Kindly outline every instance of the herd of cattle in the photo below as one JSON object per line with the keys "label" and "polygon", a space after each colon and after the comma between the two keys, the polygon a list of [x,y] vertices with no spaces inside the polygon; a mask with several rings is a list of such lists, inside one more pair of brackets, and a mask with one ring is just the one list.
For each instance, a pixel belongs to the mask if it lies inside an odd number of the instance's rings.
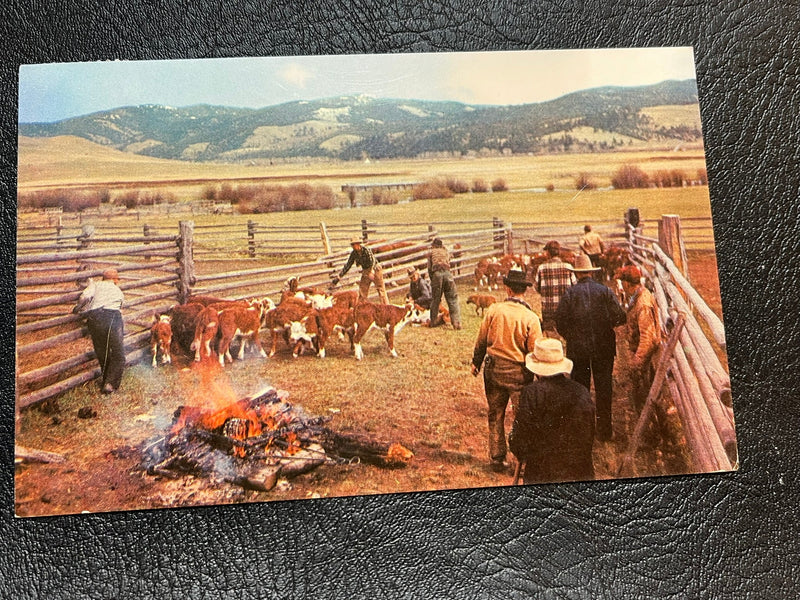
{"label": "herd of cattle", "polygon": [[[383,331],[391,355],[395,357],[394,338],[405,325],[411,323],[425,324],[430,318],[430,312],[408,300],[404,306],[358,301],[358,291],[352,290],[332,293],[318,288],[300,288],[298,278],[294,277],[288,280],[277,305],[268,296],[232,301],[203,295],[191,296],[187,303],[175,306],[166,313],[157,316],[151,330],[152,366],[156,367],[159,355],[163,364],[171,363],[171,350],[178,350],[194,356],[195,362],[216,355],[221,366],[232,361],[231,346],[236,339],[240,340],[236,358],[243,359],[248,343],[261,357],[274,356],[281,338],[296,358],[309,349],[324,359],[328,340],[335,333],[342,339],[349,336],[350,350],[358,361],[363,358],[362,339],[371,328]],[[497,288],[510,269],[523,269],[533,278],[539,265],[549,258],[544,252],[531,255],[507,255],[479,260],[474,271],[475,290]],[[603,258],[603,272],[609,280],[618,268],[627,262],[627,250],[613,246],[608,248]],[[467,304],[473,304],[478,316],[497,299],[494,295],[477,293],[468,297]],[[261,347],[260,335],[263,330],[272,333],[269,354]],[[562,250],[562,260],[574,265],[575,256],[570,250]],[[441,306],[443,317],[447,320],[446,308]]]}

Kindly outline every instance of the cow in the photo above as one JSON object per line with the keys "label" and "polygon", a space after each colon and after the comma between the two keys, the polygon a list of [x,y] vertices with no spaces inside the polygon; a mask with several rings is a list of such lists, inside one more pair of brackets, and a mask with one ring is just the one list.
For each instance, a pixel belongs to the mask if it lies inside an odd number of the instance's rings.
{"label": "cow", "polygon": [[224,299],[205,295],[192,295],[187,300],[186,304],[199,304],[205,307],[209,305],[209,304],[227,302]]}
{"label": "cow", "polygon": [[317,339],[318,356],[324,359],[326,352],[325,347],[328,339],[336,331],[343,340],[345,332],[350,338],[351,351],[354,351],[353,337],[354,331],[354,310],[344,302],[340,302],[331,307],[322,309],[316,312]]}
{"label": "cow", "polygon": [[187,304],[173,306],[168,312],[171,321],[172,337],[173,341],[176,345],[175,351],[179,349],[187,353],[193,350],[193,342],[195,335],[196,322],[198,315],[203,311],[204,305],[197,303],[191,303]]}
{"label": "cow", "polygon": [[290,337],[291,323],[295,321],[300,321],[314,309],[307,303],[303,300],[293,297],[287,297],[275,308],[266,312],[264,319],[264,326],[272,332],[272,339],[270,352],[268,354],[271,358],[276,353],[277,347],[277,340],[279,336],[283,336],[287,344],[290,344]]}
{"label": "cow", "polygon": [[613,245],[609,245],[599,259],[599,266],[601,267],[603,275],[606,281],[611,281],[619,269],[626,265],[631,263],[629,253],[627,249],[620,246]]}
{"label": "cow", "polygon": [[[550,258],[549,252],[542,251],[531,255],[528,270],[529,274],[534,278],[539,266]],[[565,248],[561,248],[559,254],[559,258],[564,262],[574,266],[576,257],[575,253]]]}
{"label": "cow", "polygon": [[245,348],[248,340],[256,347],[262,357],[266,358],[266,354],[260,344],[259,335],[262,319],[262,308],[260,305],[246,308],[239,306],[223,309],[218,316],[218,328],[220,336],[218,351],[220,365],[224,367],[226,357],[231,363],[230,345],[236,337],[242,338],[237,357],[238,360],[243,360]]}
{"label": "cow", "polygon": [[496,257],[490,258],[483,258],[479,260],[475,267],[474,274],[475,288],[473,289],[477,292],[481,285],[487,286],[487,288],[491,288],[491,284],[489,278],[489,266],[493,264],[496,260]]}
{"label": "cow", "polygon": [[[430,309],[427,309],[415,303],[409,299],[406,303],[406,308],[412,311],[411,324],[429,326],[430,324]],[[444,304],[440,304],[439,314],[444,323],[450,323],[450,318],[449,309]]]}
{"label": "cow", "polygon": [[313,309],[307,313],[298,321],[293,321],[289,322],[288,333],[288,343],[292,351],[293,358],[296,358],[303,354],[306,348],[310,348],[314,351],[318,351],[319,344],[318,340],[319,332],[318,322],[317,318],[319,311]]}
{"label": "cow", "polygon": [[195,353],[195,361],[200,363],[202,356],[202,349],[205,349],[205,353],[206,357],[211,356],[211,344],[216,338],[219,327],[219,315],[218,311],[211,307],[205,307],[198,315],[195,322],[195,333],[191,348]]}
{"label": "cow", "polygon": [[347,291],[338,292],[333,295],[333,306],[342,305],[346,306],[351,309],[355,307],[359,300],[359,292],[356,290],[349,290]]}
{"label": "cow", "polygon": [[382,329],[384,333],[391,355],[396,358],[398,355],[394,348],[394,338],[399,332],[412,318],[412,311],[403,306],[398,306],[390,304],[378,304],[370,302],[361,302],[354,308],[354,332],[353,341],[355,358],[360,361],[363,357],[363,352],[361,341],[365,334],[372,328]]}
{"label": "cow", "polygon": [[157,366],[157,356],[160,350],[161,355],[162,364],[170,364],[171,360],[170,349],[172,341],[172,334],[171,319],[169,315],[165,314],[154,316],[154,322],[151,328],[151,350],[153,355],[152,364],[153,369]]}
{"label": "cow", "polygon": [[498,300],[493,295],[485,294],[473,294],[468,297],[467,304],[472,304],[475,306],[476,316],[482,316],[487,308],[496,302]]}

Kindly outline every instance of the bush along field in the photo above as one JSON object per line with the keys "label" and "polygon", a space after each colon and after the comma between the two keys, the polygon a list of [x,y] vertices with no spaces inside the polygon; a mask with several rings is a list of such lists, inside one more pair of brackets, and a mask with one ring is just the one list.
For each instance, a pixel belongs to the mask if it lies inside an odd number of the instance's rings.
{"label": "bush along field", "polygon": [[[364,360],[355,361],[347,342],[332,338],[324,360],[310,353],[294,359],[281,340],[276,356],[266,359],[250,354],[222,369],[216,359],[195,363],[190,357],[176,356],[172,364],[152,369],[148,359],[127,369],[119,393],[103,397],[93,381],[20,416],[16,444],[63,454],[66,462],[18,466],[16,478],[16,511],[22,516],[296,499],[509,485],[512,473],[493,473],[488,466],[486,406],[481,377],[473,378],[469,371],[473,346],[481,320],[466,300],[472,288],[461,284],[459,291],[464,328],[456,332],[449,325],[433,329],[408,324],[396,338],[397,359],[390,356],[382,333],[373,330],[363,338]],[[329,427],[344,433],[366,434],[376,439],[399,443],[415,453],[405,468],[386,469],[359,463],[327,464],[265,492],[187,475],[175,479],[147,474],[141,464],[145,451],[164,438],[179,406],[217,407],[252,393],[268,384],[289,393],[289,401],[301,406],[309,414],[330,417]],[[594,443],[594,460],[597,479],[613,478],[635,424],[636,413],[628,400],[626,331],[618,328],[618,358],[615,368],[614,441]],[[637,455],[637,468],[640,475],[676,474],[690,471],[679,422],[674,412],[665,409],[657,435],[651,435]],[[530,291],[527,297],[536,310],[540,307],[537,293]],[[510,410],[505,424],[510,432]],[[266,347],[269,335],[261,335]],[[504,293],[492,292],[501,300]]]}

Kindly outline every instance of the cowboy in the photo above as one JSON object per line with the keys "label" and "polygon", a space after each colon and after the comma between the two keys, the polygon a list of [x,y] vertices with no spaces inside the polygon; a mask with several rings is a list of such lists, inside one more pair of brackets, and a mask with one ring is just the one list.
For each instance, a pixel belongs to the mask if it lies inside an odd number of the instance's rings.
{"label": "cowboy", "polygon": [[560,245],[558,241],[552,240],[545,245],[544,250],[549,256],[548,260],[538,267],[535,277],[536,288],[541,297],[543,330],[553,330],[555,323],[555,313],[561,298],[568,288],[576,283],[576,277],[567,267],[567,263],[560,259]]}
{"label": "cowboy", "polygon": [[569,378],[573,365],[572,361],[564,357],[563,347],[559,339],[541,338],[536,340],[533,352],[526,356],[526,368],[534,374],[535,381],[523,388],[509,440],[509,446],[512,452],[524,466],[523,482],[527,484],[559,481],[594,480],[592,454],[595,426],[595,410],[589,391],[582,385]]}
{"label": "cowboy", "polygon": [[591,381],[594,381],[597,418],[597,429],[598,439],[605,441],[612,439],[611,407],[612,403],[612,374],[616,351],[616,340],[614,328],[626,322],[626,314],[609,288],[593,279],[593,274],[600,270],[592,265],[588,255],[582,254],[577,257],[575,265],[567,267],[574,272],[578,279],[577,283],[566,291],[558,306],[556,313],[556,323],[559,333],[566,341],[567,355],[574,363],[572,378],[590,390]]}
{"label": "cowboy", "polygon": [[597,233],[593,231],[591,225],[587,224],[584,228],[584,234],[579,242],[579,246],[584,253],[589,256],[592,266],[599,267],[600,258],[604,251],[604,245],[601,236]]}
{"label": "cowboy", "polygon": [[355,262],[362,269],[361,274],[361,279],[359,283],[359,301],[367,301],[370,286],[373,282],[383,304],[389,304],[388,296],[385,287],[383,279],[382,268],[370,249],[364,246],[360,238],[353,238],[350,242],[352,250],[346,263],[340,273],[332,279],[333,285],[337,285]]}
{"label": "cowboy", "polygon": [[525,367],[525,356],[533,350],[535,341],[542,336],[540,319],[524,299],[528,287],[532,285],[527,279],[524,272],[511,269],[503,281],[509,297],[504,301],[496,303],[487,308],[478,335],[474,349],[471,370],[473,377],[478,375],[483,364],[484,387],[488,408],[489,448],[492,469],[499,472],[504,470],[507,451],[504,424],[506,408],[510,400],[512,411],[516,411],[520,393],[523,387],[531,381],[532,375]]}
{"label": "cowboy", "polygon": [[95,353],[101,368],[102,376],[100,385],[102,393],[111,394],[119,388],[125,364],[125,357],[123,341],[124,327],[121,309],[124,297],[119,285],[119,275],[116,269],[108,269],[103,272],[101,281],[95,282],[90,279],[88,285],[81,294],[77,304],[71,312],[85,316]]}
{"label": "cowboy", "polygon": [[409,291],[407,298],[411,299],[414,303],[425,309],[429,309],[431,305],[431,300],[432,294],[430,281],[421,277],[419,271],[414,267],[407,268],[407,273],[410,279],[410,284]]}
{"label": "cowboy", "polygon": [[634,405],[641,410],[647,397],[654,375],[653,360],[661,342],[661,327],[656,302],[651,292],[641,284],[642,273],[636,265],[630,265],[621,269],[617,275],[629,300],[627,318],[629,338],[629,347],[633,356],[630,363]]}
{"label": "cowboy", "polygon": [[450,268],[450,254],[444,247],[441,239],[437,237],[432,240],[432,248],[428,255],[427,262],[428,272],[431,279],[431,302],[430,306],[431,316],[430,327],[435,327],[443,324],[443,320],[439,318],[439,308],[443,292],[448,306],[452,327],[457,330],[461,330],[460,310],[457,289]]}

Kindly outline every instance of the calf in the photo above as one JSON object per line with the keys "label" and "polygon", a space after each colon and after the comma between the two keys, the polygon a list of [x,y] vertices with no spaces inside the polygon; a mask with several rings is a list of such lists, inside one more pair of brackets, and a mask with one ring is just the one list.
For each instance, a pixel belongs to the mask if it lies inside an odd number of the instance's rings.
{"label": "calf", "polygon": [[218,318],[220,337],[218,350],[220,365],[224,367],[226,357],[231,363],[230,344],[237,337],[242,338],[237,357],[238,360],[243,360],[245,348],[248,340],[256,347],[262,357],[267,356],[260,344],[259,335],[261,324],[261,312],[260,307],[243,308],[237,306],[220,311]]}
{"label": "calf", "polygon": [[325,358],[325,346],[330,336],[336,331],[342,340],[346,332],[350,339],[351,351],[354,351],[353,337],[354,315],[353,309],[348,306],[344,303],[338,303],[331,307],[319,310],[316,315],[318,356],[321,358]]}
{"label": "calf", "polygon": [[[431,318],[430,315],[430,310],[423,307],[410,300],[405,305],[407,310],[411,310],[412,312],[410,323],[420,325],[429,326]],[[444,305],[440,305],[439,314],[444,323],[450,323],[450,316],[448,308]]]}
{"label": "calf", "polygon": [[302,355],[306,347],[310,347],[313,351],[318,348],[319,331],[317,318],[318,312],[316,309],[312,309],[298,321],[290,321],[289,326],[288,340],[294,359]]}
{"label": "calf", "polygon": [[172,342],[172,333],[171,320],[169,315],[163,314],[157,316],[151,328],[151,350],[153,355],[152,364],[153,369],[157,366],[157,356],[160,350],[163,365],[171,363],[170,347]]}
{"label": "calf", "polygon": [[168,312],[171,320],[172,338],[176,345],[176,350],[179,349],[187,353],[194,350],[193,343],[195,335],[196,322],[198,315],[203,311],[204,305],[197,303],[191,303],[172,307]]}
{"label": "calf", "polygon": [[290,337],[291,323],[300,321],[313,310],[305,301],[293,297],[284,299],[276,308],[266,312],[264,319],[264,326],[271,331],[272,336],[271,348],[269,354],[270,358],[276,353],[277,347],[277,340],[279,336],[283,336],[287,344],[290,345]]}
{"label": "calf", "polygon": [[220,298],[204,295],[191,295],[188,299],[186,304],[199,304],[205,307],[210,304],[217,303],[226,302],[226,300]]}
{"label": "calf", "polygon": [[210,307],[205,307],[198,315],[195,322],[195,330],[194,339],[190,349],[195,351],[195,356],[194,360],[197,362],[201,361],[202,355],[202,349],[205,349],[205,356],[210,358],[212,349],[211,344],[216,337],[219,327],[219,316],[218,311]]}
{"label": "calf", "polygon": [[603,275],[606,281],[610,281],[614,278],[617,271],[628,264],[631,264],[629,251],[621,246],[611,245],[605,248],[605,252],[599,257],[599,266],[601,267]]}
{"label": "calf", "polygon": [[493,295],[485,294],[474,294],[470,295],[466,303],[475,305],[476,316],[482,316],[486,308],[487,308],[493,304],[498,300]]}
{"label": "calf", "polygon": [[388,304],[379,304],[368,302],[361,302],[354,308],[354,332],[353,341],[355,358],[360,361],[363,357],[363,352],[360,341],[371,328],[383,329],[390,352],[393,357],[398,356],[394,348],[394,338],[399,332],[412,318],[412,311],[403,306],[399,306]]}

